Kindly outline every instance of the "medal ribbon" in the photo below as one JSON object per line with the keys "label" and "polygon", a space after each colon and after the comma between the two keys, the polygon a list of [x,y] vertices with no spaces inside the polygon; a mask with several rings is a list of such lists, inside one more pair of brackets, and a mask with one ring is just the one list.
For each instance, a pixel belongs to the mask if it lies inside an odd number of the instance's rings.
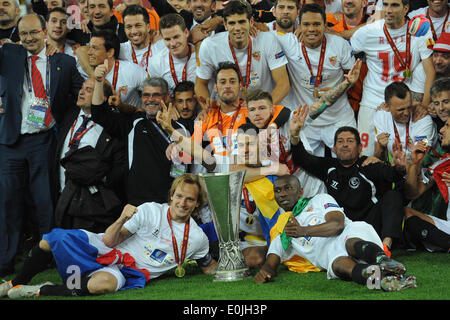
{"label": "medal ribbon", "polygon": [[403,60],[403,59],[401,55],[387,29],[386,25],[384,25],[383,28],[384,33],[390,45],[393,50],[395,55],[399,61],[403,69],[408,70],[410,66],[411,62],[411,54],[410,49],[411,39],[411,35],[408,31],[407,29],[406,34],[406,60]]}
{"label": "medal ribbon", "polygon": [[[171,53],[169,53],[169,62],[171,74],[175,84],[176,86],[178,83],[178,81],[174,66],[173,57]],[[183,69],[182,74],[182,81],[186,81],[187,79],[187,69],[188,63],[190,59],[192,51],[190,46],[188,46],[188,55],[187,60]]]}
{"label": "medal ribbon", "polygon": [[319,61],[317,72],[317,76],[314,76],[312,69],[311,63],[308,56],[304,42],[302,42],[302,46],[301,47],[304,58],[308,68],[311,75],[311,77],[315,77],[315,79],[314,88],[317,89],[320,83],[320,81],[322,74],[324,62],[325,53],[326,49],[326,38],[327,37],[323,36],[321,51]]}
{"label": "medal ribbon", "polygon": [[252,59],[252,42],[250,37],[248,37],[248,44],[247,57],[246,74],[245,85],[243,78],[235,52],[231,42],[230,36],[228,39],[229,45],[233,58],[235,64],[239,72],[239,75],[241,83],[246,89],[248,88],[250,80],[251,67]]}
{"label": "medal ribbon", "polygon": [[[438,38],[436,32],[434,28],[433,23],[429,14],[429,8],[427,8],[426,15],[426,16],[430,21],[430,25],[434,41],[436,41]],[[447,8],[447,12],[442,28],[441,33],[444,32],[445,28],[445,26],[447,22],[449,15],[450,11],[448,7]]]}
{"label": "medal ribbon", "polygon": [[[406,126],[406,133],[405,148],[405,152],[408,148],[408,142],[410,138],[409,133],[409,120]],[[395,135],[395,139],[400,143],[401,143],[400,137],[394,120],[393,119],[393,123]]]}
{"label": "medal ribbon", "polygon": [[245,186],[243,189],[243,193],[245,205],[247,211],[250,215],[254,213],[256,209],[255,205],[253,202],[253,206],[249,198],[249,192],[247,188]]}
{"label": "medal ribbon", "polygon": [[172,241],[175,258],[176,263],[181,266],[185,259],[186,255],[188,242],[190,225],[190,219],[185,223],[183,239],[181,251],[181,261],[178,251],[178,247],[176,239],[173,231],[171,218],[170,213],[170,207],[167,212],[167,217],[168,221],[171,231]]}
{"label": "medal ribbon", "polygon": [[113,81],[112,85],[114,90],[116,90],[116,88],[118,77],[119,66],[119,62],[116,58],[115,62],[113,74]]}
{"label": "medal ribbon", "polygon": [[[149,57],[152,53],[151,46],[151,40],[149,43],[148,49],[146,53],[147,53],[146,60],[146,65],[145,69],[148,74],[148,65]],[[137,58],[134,47],[133,46],[130,41],[130,45],[132,50],[132,57],[133,63],[138,64]]]}

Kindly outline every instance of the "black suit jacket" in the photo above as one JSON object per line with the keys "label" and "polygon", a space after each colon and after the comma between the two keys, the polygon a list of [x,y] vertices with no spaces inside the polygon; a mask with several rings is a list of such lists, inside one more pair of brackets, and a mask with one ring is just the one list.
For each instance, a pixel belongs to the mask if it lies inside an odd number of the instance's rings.
{"label": "black suit jacket", "polygon": [[[95,147],[96,151],[107,161],[110,163],[111,169],[110,171],[106,176],[105,186],[112,188],[120,199],[120,200],[125,201],[125,196],[124,179],[126,178],[127,170],[127,157],[124,142],[116,138],[111,137],[104,129],[99,137]],[[60,189],[60,172],[59,167],[65,140],[68,134],[70,135],[71,128],[80,111],[79,107],[74,106],[69,109],[61,125],[60,129],[58,142],[56,150],[56,157],[55,161],[56,175],[57,180],[56,182],[58,192]]]}
{"label": "black suit jacket", "polygon": [[[24,93],[23,86],[27,61],[27,51],[22,45],[8,44],[4,44],[0,49],[0,89],[1,107],[3,111],[0,115],[0,144],[9,145],[14,145],[17,141],[20,135],[21,124],[22,120],[21,106],[22,98]],[[57,129],[63,118],[67,108],[78,94],[83,83],[83,79],[76,68],[76,60],[67,54],[57,53],[49,57],[50,69],[50,106],[53,117],[57,124]]]}

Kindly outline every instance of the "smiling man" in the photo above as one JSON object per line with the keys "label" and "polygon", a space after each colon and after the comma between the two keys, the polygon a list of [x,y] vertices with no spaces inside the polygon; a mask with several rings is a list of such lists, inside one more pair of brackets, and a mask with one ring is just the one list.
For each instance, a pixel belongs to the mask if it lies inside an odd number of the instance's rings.
{"label": "smiling man", "polygon": [[375,132],[373,122],[374,114],[377,108],[384,100],[384,88],[393,81],[403,81],[410,87],[411,91],[416,92],[420,96],[423,92],[423,98],[418,98],[418,102],[427,107],[430,102],[429,90],[435,78],[435,73],[431,56],[432,50],[428,48],[428,44],[433,41],[431,31],[420,37],[411,36],[408,32],[408,25],[406,15],[409,9],[409,0],[382,0],[385,19],[379,20],[358,29],[350,39],[351,45],[355,54],[363,53],[366,59],[368,70],[363,86],[363,93],[358,116],[358,127],[363,143],[363,154],[370,156],[374,153]]}
{"label": "smiling man", "polygon": [[[185,259],[194,259],[205,274],[214,274],[218,265],[209,253],[209,245],[207,237],[191,217],[204,203],[206,199],[199,177],[189,174],[185,174],[174,181],[168,194],[168,203],[145,203],[137,207],[129,205],[125,206],[119,218],[106,229],[105,233],[93,233],[85,230],[75,229],[70,230],[56,229],[45,235],[26,262],[24,267],[15,279],[0,285],[0,297],[7,295],[11,299],[41,296],[83,296],[107,294],[122,290],[144,287],[149,280],[154,279],[174,268],[176,277],[183,277],[186,272],[182,266]],[[38,285],[30,286],[26,285],[34,276],[45,269],[46,265],[54,259],[63,281],[63,285],[54,285],[48,282]],[[72,265],[80,266],[81,276],[80,286],[74,288],[67,288],[67,268]],[[63,245],[67,241],[71,241],[71,246]],[[80,255],[73,252],[84,253]]]}
{"label": "smiling man", "polygon": [[199,66],[197,70],[196,95],[206,99],[210,97],[210,92],[207,85],[213,77],[213,73],[217,70],[218,64],[223,61],[233,61],[238,68],[240,80],[243,87],[243,95],[247,91],[253,89],[261,89],[271,94],[275,104],[283,104],[288,101],[284,99],[289,91],[289,79],[286,68],[287,60],[274,35],[270,32],[262,32],[253,38],[248,34],[253,23],[251,4],[235,0],[228,3],[224,10],[224,24],[227,31],[217,34],[202,41],[199,53]]}
{"label": "smiling man", "polygon": [[138,65],[148,72],[150,57],[159,55],[163,51],[167,51],[163,41],[154,42],[154,38],[150,35],[151,29],[148,13],[146,9],[138,5],[128,5],[123,13],[124,28],[128,41],[120,44],[120,52],[119,59],[132,62]]}
{"label": "smiling man", "polygon": [[197,65],[195,48],[188,43],[189,32],[182,17],[178,14],[167,14],[161,18],[159,27],[164,42],[169,52],[165,51],[155,55],[149,60],[149,74],[153,77],[161,77],[165,79],[169,85],[170,92],[172,93],[174,88],[179,82],[186,81],[190,81],[195,82],[196,76]]}

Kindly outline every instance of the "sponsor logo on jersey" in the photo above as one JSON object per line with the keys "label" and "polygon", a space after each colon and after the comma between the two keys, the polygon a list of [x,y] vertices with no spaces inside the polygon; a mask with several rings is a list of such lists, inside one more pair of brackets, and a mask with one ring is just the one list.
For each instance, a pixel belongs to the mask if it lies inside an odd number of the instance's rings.
{"label": "sponsor logo on jersey", "polygon": [[423,140],[427,138],[427,136],[415,136],[414,138],[414,142],[422,141]]}
{"label": "sponsor logo on jersey", "polygon": [[332,180],[330,187],[334,188],[336,191],[338,188],[338,184],[340,183],[336,182],[338,181]]}
{"label": "sponsor logo on jersey", "polygon": [[326,203],[324,206],[325,209],[327,209],[331,207],[340,208],[340,206],[334,203]]}
{"label": "sponsor logo on jersey", "polygon": [[284,51],[280,51],[279,53],[275,54],[275,58],[278,59],[284,56],[285,56],[285,55]]}
{"label": "sponsor logo on jersey", "polygon": [[349,181],[349,186],[353,189],[357,189],[359,187],[360,183],[360,181],[358,177],[352,177]]}

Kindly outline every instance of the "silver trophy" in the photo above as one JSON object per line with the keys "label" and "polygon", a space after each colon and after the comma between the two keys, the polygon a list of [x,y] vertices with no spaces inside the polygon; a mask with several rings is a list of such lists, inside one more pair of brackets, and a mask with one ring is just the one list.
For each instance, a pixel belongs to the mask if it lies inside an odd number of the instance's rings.
{"label": "silver trophy", "polygon": [[239,230],[239,219],[241,203],[242,188],[245,175],[245,171],[238,172],[201,174],[206,189],[209,205],[213,217],[213,221],[219,242],[219,255],[218,268],[213,281],[230,281],[241,280],[250,275],[249,268],[245,265],[243,255],[240,249]]}

